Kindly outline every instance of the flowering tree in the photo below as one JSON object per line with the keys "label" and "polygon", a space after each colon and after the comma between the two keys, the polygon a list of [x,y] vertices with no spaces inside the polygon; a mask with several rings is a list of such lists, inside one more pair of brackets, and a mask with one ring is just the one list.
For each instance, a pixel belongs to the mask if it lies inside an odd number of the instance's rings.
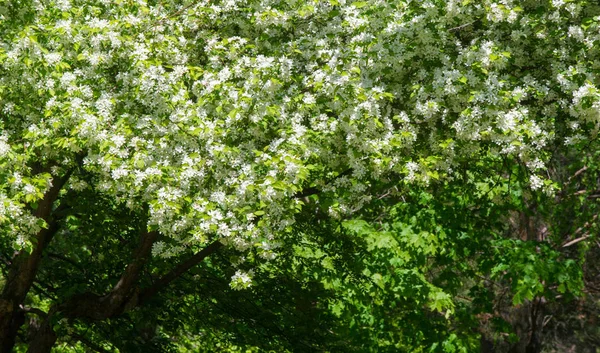
{"label": "flowering tree", "polygon": [[[449,321],[457,307],[451,295],[459,292],[432,280],[428,259],[444,252],[447,261],[469,258],[471,277],[492,275],[511,283],[514,304],[539,302],[549,289],[576,294],[581,290],[581,268],[556,248],[582,243],[594,226],[596,204],[586,198],[596,189],[580,189],[586,180],[593,186],[595,140],[599,127],[600,92],[598,88],[598,8],[586,1],[344,1],[144,1],[36,0],[0,3],[0,202],[0,231],[5,271],[0,299],[0,352],[10,352],[28,315],[34,311],[43,316],[28,342],[30,352],[47,351],[57,342],[56,323],[71,320],[105,321],[136,309],[219,248],[239,253],[230,286],[239,290],[252,285],[252,268],[275,259],[315,222],[341,224],[340,229],[364,236],[374,249],[393,247],[393,266],[411,268],[411,284],[428,289],[421,294],[431,309]],[[27,305],[51,248],[68,255],[70,240],[85,252],[97,242],[135,244],[105,280],[73,287],[56,299],[46,298],[42,312]],[[483,252],[499,249],[494,261],[478,268]],[[565,223],[554,210],[580,209]],[[145,283],[141,276],[148,269],[158,271],[152,282]],[[116,249],[97,246],[110,257]],[[591,179],[578,180],[586,170]]]}

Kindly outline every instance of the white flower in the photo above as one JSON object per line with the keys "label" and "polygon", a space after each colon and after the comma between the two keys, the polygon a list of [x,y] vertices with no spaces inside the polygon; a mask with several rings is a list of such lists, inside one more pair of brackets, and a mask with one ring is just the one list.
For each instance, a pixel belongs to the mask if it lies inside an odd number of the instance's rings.
{"label": "white flower", "polygon": [[88,25],[92,28],[103,29],[108,27],[109,25],[109,23],[106,19],[102,19],[94,18],[88,21]]}
{"label": "white flower", "polygon": [[266,69],[272,67],[275,59],[271,57],[266,57],[262,55],[258,55],[256,58],[256,64],[257,68],[262,69]]}
{"label": "white flower", "polygon": [[57,63],[62,59],[62,55],[61,53],[53,52],[54,53],[49,53],[44,55],[44,57],[46,61],[49,65],[53,65]]}
{"label": "white flower", "polygon": [[0,136],[0,157],[4,157],[10,150],[11,149],[9,144],[7,142],[7,137],[5,136]]}
{"label": "white flower", "polygon": [[23,191],[25,194],[32,195],[36,193],[36,189],[33,185],[29,184],[27,184],[23,187]]}
{"label": "white flower", "polygon": [[69,11],[71,8],[71,4],[70,0],[57,0],[56,3],[56,7],[62,11]]}
{"label": "white flower", "polygon": [[17,186],[21,185],[23,181],[22,178],[21,174],[17,172],[13,173],[13,175],[14,180],[13,183],[16,187]]}
{"label": "white flower", "polygon": [[306,93],[303,98],[303,102],[306,104],[315,104],[316,102],[316,100],[312,94],[308,93]]}
{"label": "white flower", "polygon": [[125,142],[126,141],[124,136],[120,135],[115,135],[111,137],[111,141],[114,143],[116,148],[120,148]]}
{"label": "white flower", "polygon": [[521,113],[516,110],[512,110],[504,114],[501,114],[499,117],[498,125],[503,132],[509,133],[515,129],[517,125],[520,120]]}
{"label": "white flower", "polygon": [[537,190],[544,186],[544,182],[543,181],[539,176],[532,174],[530,177],[530,186],[532,190]]}
{"label": "white flower", "polygon": [[239,270],[232,276],[230,286],[233,289],[238,290],[245,289],[251,286],[252,284],[253,271],[247,272]]}
{"label": "white flower", "polygon": [[114,180],[118,180],[128,175],[129,173],[129,171],[124,167],[122,166],[118,168],[114,170],[113,170],[111,174]]}
{"label": "white flower", "polygon": [[220,205],[224,205],[226,200],[226,195],[224,192],[220,191],[216,192],[215,192],[211,195],[210,200]]}
{"label": "white flower", "polygon": [[154,243],[152,249],[152,256],[156,257],[160,256],[164,253],[165,249],[165,243],[161,241],[158,241]]}
{"label": "white flower", "polygon": [[416,177],[415,173],[419,170],[419,165],[416,163],[411,161],[411,162],[406,163],[405,167],[407,170],[407,176],[404,178],[408,181],[414,181]]}
{"label": "white flower", "polygon": [[60,79],[61,85],[66,88],[70,86],[76,79],[76,75],[70,72],[65,72]]}
{"label": "white flower", "polygon": [[584,33],[582,29],[580,27],[576,26],[570,26],[568,32],[569,37],[571,37],[579,41],[583,41],[584,37]]}

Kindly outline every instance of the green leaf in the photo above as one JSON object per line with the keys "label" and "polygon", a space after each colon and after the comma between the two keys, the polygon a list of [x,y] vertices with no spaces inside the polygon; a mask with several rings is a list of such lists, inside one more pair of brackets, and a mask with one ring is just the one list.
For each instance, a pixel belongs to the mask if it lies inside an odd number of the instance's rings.
{"label": "green leaf", "polygon": [[370,4],[366,1],[358,1],[360,2],[355,2],[351,3],[351,5],[358,9],[362,8]]}

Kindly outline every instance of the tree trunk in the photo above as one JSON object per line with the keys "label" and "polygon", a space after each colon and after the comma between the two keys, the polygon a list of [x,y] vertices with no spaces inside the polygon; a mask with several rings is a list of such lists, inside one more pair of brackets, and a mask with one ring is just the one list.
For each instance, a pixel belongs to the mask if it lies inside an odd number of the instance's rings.
{"label": "tree trunk", "polygon": [[495,351],[493,342],[489,340],[482,334],[480,340],[480,353],[494,353]]}
{"label": "tree trunk", "polygon": [[8,300],[0,299],[0,353],[11,353],[13,348],[19,328],[23,325],[25,318],[25,313],[18,310],[18,306],[13,305],[13,302]]}
{"label": "tree trunk", "polygon": [[40,326],[37,330],[32,340],[29,344],[28,348],[27,353],[50,353],[55,343],[56,343],[57,337],[51,325],[50,319],[52,315],[45,318]]}
{"label": "tree trunk", "polygon": [[0,353],[11,353],[13,348],[19,328],[24,322],[24,313],[20,309],[34,281],[43,251],[58,228],[57,222],[52,222],[52,207],[58,196],[60,191],[72,173],[67,173],[64,177],[53,179],[53,186],[47,191],[42,200],[38,203],[38,207],[33,211],[33,215],[44,220],[49,228],[40,230],[34,237],[34,247],[31,253],[21,250],[15,253],[11,262],[4,287],[0,295]]}
{"label": "tree trunk", "polygon": [[511,346],[509,353],[541,353],[542,345],[541,339],[543,327],[542,323],[543,315],[543,307],[545,303],[545,298],[536,298],[532,301],[527,301],[520,306],[512,309],[511,314],[508,320],[512,325],[520,341]]}

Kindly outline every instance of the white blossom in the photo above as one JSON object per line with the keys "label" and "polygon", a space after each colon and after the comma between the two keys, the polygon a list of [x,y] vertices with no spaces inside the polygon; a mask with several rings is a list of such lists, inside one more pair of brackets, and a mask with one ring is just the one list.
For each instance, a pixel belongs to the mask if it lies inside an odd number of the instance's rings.
{"label": "white blossom", "polygon": [[543,187],[544,185],[543,179],[538,176],[539,175],[532,174],[530,177],[530,186],[532,190],[537,190]]}

